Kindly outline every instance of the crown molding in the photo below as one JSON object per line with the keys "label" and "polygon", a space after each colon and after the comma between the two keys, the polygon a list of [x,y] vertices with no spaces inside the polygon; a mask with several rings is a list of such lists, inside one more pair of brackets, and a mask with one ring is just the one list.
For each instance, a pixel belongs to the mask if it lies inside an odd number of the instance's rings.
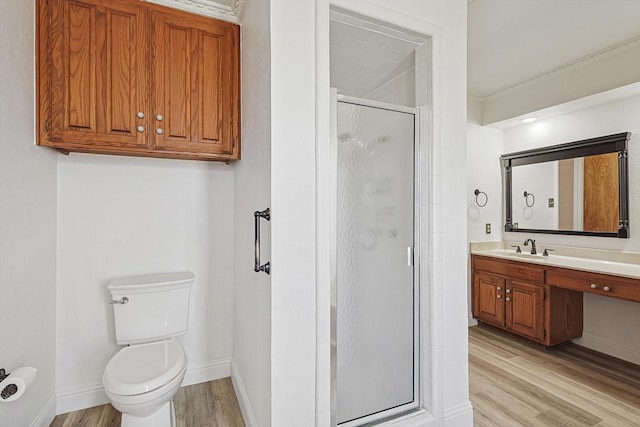
{"label": "crown molding", "polygon": [[585,56],[544,73],[518,83],[496,92],[483,97],[477,96],[472,94],[468,94],[469,98],[482,102],[494,100],[534,85],[540,82],[563,73],[569,72],[618,54],[628,50],[640,47],[640,35],[617,44]]}
{"label": "crown molding", "polygon": [[202,15],[219,19],[236,23],[240,23],[244,9],[247,0],[234,0],[231,7],[219,4],[211,0],[143,0],[149,2],[199,14]]}

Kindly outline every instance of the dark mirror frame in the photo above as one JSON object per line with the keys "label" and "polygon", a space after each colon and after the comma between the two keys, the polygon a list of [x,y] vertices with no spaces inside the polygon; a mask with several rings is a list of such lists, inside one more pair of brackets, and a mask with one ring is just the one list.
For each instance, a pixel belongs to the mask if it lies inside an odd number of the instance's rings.
{"label": "dark mirror frame", "polygon": [[[505,232],[518,232],[575,235],[626,238],[629,238],[628,169],[627,144],[631,133],[626,132],[536,149],[504,154],[500,157],[504,168],[505,210],[506,217]],[[618,152],[619,208],[619,227],[617,232],[604,232],[561,230],[551,230],[514,228],[512,221],[512,167],[517,166],[603,154]]]}

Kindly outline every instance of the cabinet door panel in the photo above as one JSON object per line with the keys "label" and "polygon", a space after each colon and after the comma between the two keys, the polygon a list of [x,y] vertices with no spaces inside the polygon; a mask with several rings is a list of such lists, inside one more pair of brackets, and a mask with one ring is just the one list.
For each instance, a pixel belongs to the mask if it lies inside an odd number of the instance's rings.
{"label": "cabinet door panel", "polygon": [[510,281],[507,285],[508,293],[510,301],[506,302],[506,327],[515,332],[540,340],[544,339],[544,323],[543,308],[544,290],[542,286],[515,281]]}
{"label": "cabinet door panel", "polygon": [[474,317],[487,322],[500,326],[504,326],[504,298],[503,293],[505,280],[502,278],[481,273],[477,273],[474,278],[473,313]]}
{"label": "cabinet door panel", "polygon": [[51,36],[51,80],[50,99],[51,129],[49,145],[88,148],[97,146],[116,147],[133,147],[145,145],[144,132],[137,132],[137,126],[143,123],[135,116],[138,111],[146,112],[147,88],[144,69],[147,51],[145,47],[147,42],[144,10],[138,6],[113,1],[95,0],[61,0],[50,2]]}
{"label": "cabinet door panel", "polygon": [[239,71],[236,45],[237,27],[231,24],[171,14],[156,11],[153,15],[155,67],[154,116],[161,115],[164,119],[155,121],[156,130],[161,128],[163,132],[156,132],[154,139],[155,148],[197,153],[225,154],[233,158],[238,154],[237,141],[239,137],[238,127],[239,113]]}

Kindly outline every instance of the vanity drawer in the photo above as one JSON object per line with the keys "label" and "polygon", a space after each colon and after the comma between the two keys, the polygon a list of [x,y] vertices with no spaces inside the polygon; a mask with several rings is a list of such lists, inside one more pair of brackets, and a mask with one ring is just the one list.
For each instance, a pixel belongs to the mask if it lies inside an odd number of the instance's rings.
{"label": "vanity drawer", "polygon": [[473,255],[472,257],[474,270],[487,272],[507,277],[511,279],[516,279],[539,283],[544,283],[545,273],[544,268],[533,266],[533,265],[518,261],[498,260],[494,258]]}
{"label": "vanity drawer", "polygon": [[547,283],[552,286],[611,297],[637,302],[640,302],[640,280],[636,279],[630,279],[602,274],[553,268],[547,270]]}

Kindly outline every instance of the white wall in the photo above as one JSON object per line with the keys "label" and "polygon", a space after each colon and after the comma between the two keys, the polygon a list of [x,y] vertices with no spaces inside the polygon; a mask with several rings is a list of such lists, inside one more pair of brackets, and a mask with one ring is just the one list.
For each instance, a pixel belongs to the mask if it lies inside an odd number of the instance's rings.
{"label": "white wall", "polygon": [[[235,217],[233,233],[234,247],[234,336],[232,377],[242,410],[247,427],[271,426],[271,276],[253,271],[254,255],[254,245],[253,212],[270,207],[271,202],[270,167],[271,162],[270,121],[270,2],[259,0],[250,0],[246,4],[242,22],[242,159],[234,164],[234,211]],[[270,223],[261,219],[262,237],[262,262],[270,261]]]}
{"label": "white wall", "polygon": [[188,370],[184,385],[229,376],[233,341],[233,270],[233,170],[224,164],[177,160],[150,159],[95,155],[72,154],[58,159],[58,222],[57,363],[56,384],[59,414],[105,402],[101,386],[102,373],[108,361],[119,348],[115,341],[112,312],[106,283],[112,278],[133,275],[189,270],[194,272],[196,279],[192,288],[188,333],[178,339],[184,344],[189,361]]}
{"label": "white wall", "polygon": [[[521,228],[554,230],[558,228],[558,206],[554,203],[554,207],[549,207],[547,199],[552,198],[557,202],[559,185],[558,180],[558,161],[526,165],[522,165],[512,169],[512,222]],[[525,190],[529,196],[524,197]]]}
{"label": "white wall", "polygon": [[[481,126],[477,109],[482,107],[480,103],[470,100],[468,101],[469,115],[467,129],[467,230],[469,241],[497,241],[502,240],[502,232],[504,228],[503,210],[502,179],[500,155],[504,153],[503,144],[503,130]],[[488,200],[482,195],[478,195],[478,202],[483,205],[486,200],[486,206],[480,208],[476,202],[475,189],[485,192]],[[485,227],[486,223],[491,224],[491,234],[485,234]]]}
{"label": "white wall", "polygon": [[55,344],[56,239],[56,152],[35,146],[34,125],[34,1],[11,0],[0,2],[0,110],[0,367],[10,372],[21,366],[33,366],[39,370],[35,381],[22,398],[14,402],[0,404],[0,424],[7,427],[48,426],[54,416]]}
{"label": "white wall", "polygon": [[273,426],[311,426],[315,424],[316,300],[315,272],[316,252],[315,190],[316,86],[315,1],[271,0],[271,173],[272,237],[271,350],[271,398]]}
{"label": "white wall", "polygon": [[[629,145],[629,171],[630,221],[631,239],[623,239],[577,236],[543,235],[527,236],[546,246],[561,245],[635,252],[640,252],[640,123],[637,119],[640,115],[640,96],[594,107],[506,130],[504,134],[504,148],[507,152],[562,143],[627,131],[632,133]],[[583,338],[575,341],[587,347],[640,364],[640,338],[636,325],[640,324],[640,305],[604,297],[584,294],[584,327]],[[521,240],[523,234],[515,233],[505,233],[505,240]]]}
{"label": "white wall", "polygon": [[[421,176],[421,205],[425,207],[421,225],[423,230],[421,272],[429,283],[422,301],[424,328],[429,330],[429,344],[424,347],[427,370],[421,389],[424,394],[422,398],[438,425],[464,426],[472,424],[472,413],[468,398],[467,351],[467,237],[466,228],[454,226],[466,222],[466,106],[466,1],[412,0],[333,0],[336,6],[400,26],[433,37],[429,71],[423,81],[416,81],[417,88],[427,85],[432,104],[427,107],[426,115],[433,127],[428,129],[428,142],[421,153],[425,169],[425,176]],[[319,120],[318,125],[319,145],[329,124]],[[325,57],[319,57],[317,71],[325,70]],[[318,25],[318,39],[323,41],[324,29],[322,21]],[[322,259],[329,254],[318,253],[319,265],[326,266]],[[327,282],[318,282],[318,295],[323,287],[331,285]],[[325,368],[327,361],[318,359],[318,369]],[[319,396],[318,401],[329,403],[329,396]],[[318,238],[323,239],[326,234],[319,228]],[[318,330],[328,330],[328,325],[318,325]],[[320,181],[317,188],[322,191],[324,183]]]}
{"label": "white wall", "polygon": [[413,66],[393,77],[363,98],[399,105],[411,107],[416,107],[415,96],[415,66]]}

